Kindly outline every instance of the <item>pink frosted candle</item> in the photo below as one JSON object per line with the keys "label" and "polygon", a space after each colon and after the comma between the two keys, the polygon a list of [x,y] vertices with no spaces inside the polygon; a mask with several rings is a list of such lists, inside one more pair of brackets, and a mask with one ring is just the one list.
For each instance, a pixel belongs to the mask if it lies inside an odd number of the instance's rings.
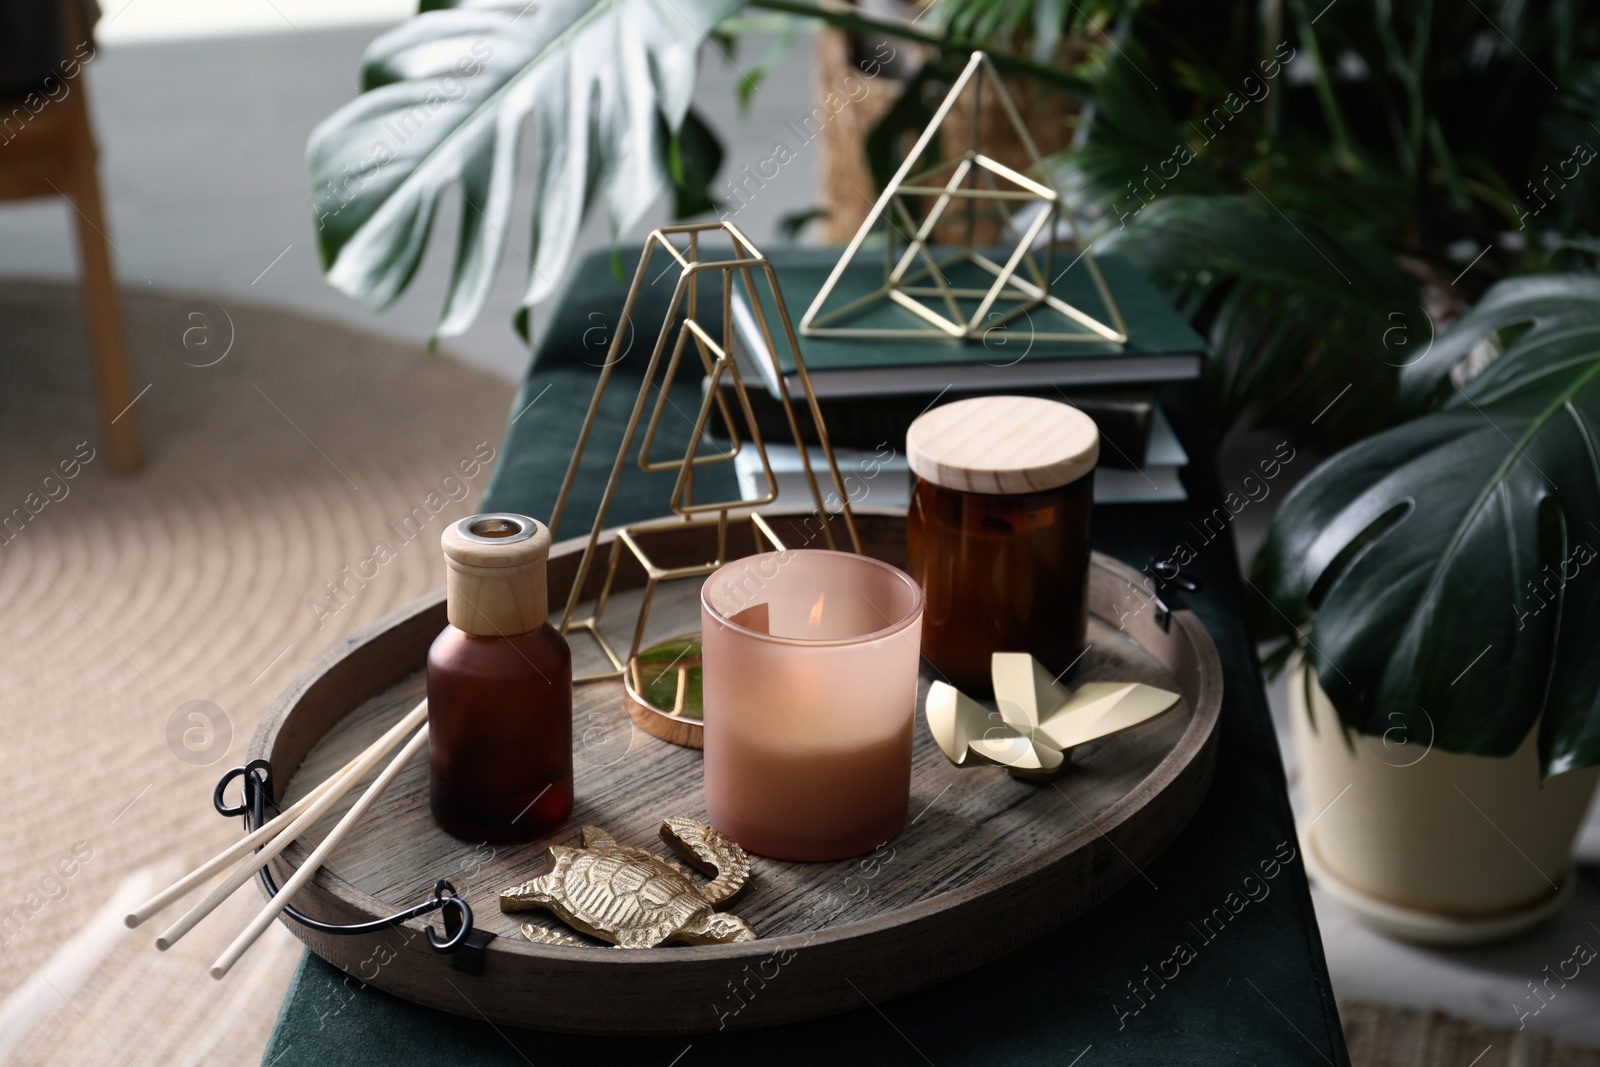
{"label": "pink frosted candle", "polygon": [[705,792],[710,822],[752,852],[779,859],[812,861],[840,859],[868,852],[901,831],[907,814],[923,597],[916,583],[895,567],[863,556],[831,551],[801,550],[765,553],[732,561],[709,576],[702,590]]}

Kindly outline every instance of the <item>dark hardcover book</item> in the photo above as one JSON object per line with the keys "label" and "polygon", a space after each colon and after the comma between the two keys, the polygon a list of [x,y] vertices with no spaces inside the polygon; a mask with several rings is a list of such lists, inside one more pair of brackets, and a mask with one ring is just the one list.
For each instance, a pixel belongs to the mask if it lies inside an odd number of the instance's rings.
{"label": "dark hardcover book", "polygon": [[[1150,394],[1138,391],[1046,388],[1012,390],[1017,393],[1064,401],[1081,409],[1095,421],[1102,435],[1101,466],[1135,469],[1144,463],[1152,422],[1153,400]],[[818,401],[834,447],[872,450],[885,442],[901,450],[910,424],[931,406],[981,394],[951,391],[939,394],[863,398],[823,398]],[[765,442],[794,443],[780,400],[751,384],[746,388],[757,427]],[[794,402],[802,436],[808,445],[818,444],[815,428],[802,400]],[[742,424],[737,397],[730,380],[724,380],[721,388],[727,408]],[[710,432],[726,440],[726,429],[718,416],[709,423]]]}
{"label": "dark hardcover book", "polygon": [[[1041,308],[991,328],[982,340],[967,341],[945,336],[906,338],[797,338],[814,391],[819,398],[857,397],[920,393],[1017,391],[1054,386],[1122,385],[1185,380],[1200,375],[1205,343],[1167,301],[1125,258],[1109,253],[1096,260],[1128,329],[1128,343],[1046,341],[1036,334],[1079,328],[1055,311]],[[796,325],[823,286],[840,253],[832,248],[778,248],[769,253],[789,314]],[[734,324],[749,357],[775,398],[779,387],[744,287],[736,287],[733,306]],[[1108,317],[1084,262],[1062,266],[1058,258],[1052,293],[1104,322]],[[869,294],[883,285],[885,267],[881,257],[862,255],[843,273],[826,306],[832,309]],[[912,312],[884,300],[850,320],[829,325],[871,328],[921,329],[929,325]],[[788,346],[778,341],[778,364],[790,397],[804,396]],[[769,325],[776,330],[776,309],[764,284],[755,286]],[[976,279],[951,278],[958,285],[980,285]]]}

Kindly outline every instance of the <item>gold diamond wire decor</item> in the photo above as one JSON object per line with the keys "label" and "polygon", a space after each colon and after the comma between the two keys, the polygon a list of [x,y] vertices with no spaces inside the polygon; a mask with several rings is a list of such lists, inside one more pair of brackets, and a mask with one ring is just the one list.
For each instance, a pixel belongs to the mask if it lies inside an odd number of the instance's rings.
{"label": "gold diamond wire decor", "polygon": [[[580,464],[633,318],[637,298],[649,275],[653,255],[664,254],[679,266],[679,276],[648,363],[571,588],[561,626],[562,632],[587,631],[612,665],[610,670],[574,678],[579,683],[622,677],[631,700],[649,707],[640,655],[652,599],[661,582],[707,576],[729,560],[729,524],[748,520],[756,552],[764,540],[780,551],[788,547],[765,517],[752,509],[776,502],[779,493],[733,351],[732,297],[735,275],[742,281],[764,343],[765,357],[777,363],[777,347],[755,287],[759,276],[769,288],[838,503],[837,513],[827,508],[789,396],[778,396],[802,464],[822,536],[829,548],[837,548],[834,520],[844,522],[852,551],[862,552],[860,537],[773,268],[756,246],[734,225],[726,221],[661,227],[648,237],[548,525],[554,534],[577,478]],[[574,618],[585,586],[598,563],[606,519],[654,389],[659,390],[640,443],[638,462],[644,472],[678,471],[668,505],[673,517],[620,527],[608,548],[604,575],[590,615]],[[758,500],[694,501],[694,472],[706,465],[731,461],[747,444],[740,437],[735,418],[720,387],[725,377],[731,385],[752,446],[759,456],[768,491]],[[708,379],[687,448],[681,457],[653,459],[653,449],[673,384],[691,344]],[[620,655],[599,628],[624,549],[647,573],[640,613],[627,654]],[[651,534],[713,525],[717,531],[717,559],[680,566],[660,566],[643,544]],[[699,323],[699,274],[720,273],[722,329],[718,338]],[[701,456],[700,447],[714,408],[719,412],[731,439],[730,449]],[[731,256],[702,260],[700,239],[710,231],[725,234],[732,242]],[[679,665],[674,713],[681,714],[689,667]],[[673,238],[686,239],[686,248],[677,247]],[[779,367],[772,367],[776,380],[783,380]]]}
{"label": "gold diamond wire decor", "polygon": [[[847,247],[800,322],[801,335],[820,338],[901,338],[946,337],[979,341],[988,332],[1044,306],[1077,328],[1031,330],[1031,337],[1042,341],[1126,343],[1126,326],[1071,212],[1066,211],[1036,148],[990,59],[975,51],[933,117]],[[1068,269],[1081,261],[1092,279],[1109,324],[1051,294],[1057,222],[1066,220],[1079,253]],[[1036,180],[980,152],[978,119],[986,82],[1028,155],[1028,168],[1043,180]],[[837,284],[880,222],[885,224],[885,282],[879,290],[836,308],[825,308]],[[971,146],[961,156],[926,167],[922,160],[953,107],[967,93],[972,94],[973,118]],[[996,211],[1012,250],[999,262],[975,246],[979,207]],[[846,324],[887,301],[913,314],[927,325],[918,327],[852,326]],[[939,256],[928,241],[959,200],[965,239],[956,251]],[[952,281],[952,268],[966,267],[964,274],[982,279],[982,289]],[[1021,208],[1038,205],[1032,219],[1019,231],[1015,221]],[[1042,267],[1032,248],[1042,233],[1046,235]],[[917,222],[918,199],[934,198],[922,221]],[[960,301],[978,301],[970,315],[963,310]]]}

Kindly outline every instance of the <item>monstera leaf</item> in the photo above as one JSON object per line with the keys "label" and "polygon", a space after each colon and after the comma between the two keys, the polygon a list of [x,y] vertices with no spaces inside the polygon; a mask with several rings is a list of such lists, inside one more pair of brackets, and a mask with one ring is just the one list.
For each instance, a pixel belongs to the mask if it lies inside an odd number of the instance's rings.
{"label": "monstera leaf", "polygon": [[307,149],[325,278],[335,287],[379,310],[402,292],[420,262],[440,199],[449,193],[462,199],[460,231],[440,335],[458,334],[473,320],[487,297],[505,246],[515,187],[519,137],[525,124],[533,126],[539,150],[532,179],[535,197],[533,233],[518,253],[529,261],[528,305],[554,291],[591,200],[603,196],[614,231],[629,228],[678,175],[704,170],[684,162],[677,134],[688,126],[690,143],[703,143],[703,128],[689,114],[699,48],[708,30],[742,4],[729,0],[521,0],[507,8],[424,3],[428,10],[374,41],[363,60],[363,94],[319,125]]}
{"label": "monstera leaf", "polygon": [[[1600,763],[1600,381],[1600,277],[1549,276],[1501,282],[1405,375],[1415,396],[1442,395],[1436,410],[1349,448],[1324,463],[1286,498],[1261,558],[1258,583],[1280,617],[1299,626],[1308,659],[1346,726],[1375,735],[1403,725],[1409,740],[1449,751],[1501,757],[1514,751],[1537,722],[1539,755],[1545,776]],[[1446,374],[1460,356],[1485,339],[1505,344],[1498,357],[1464,387],[1450,384]]]}

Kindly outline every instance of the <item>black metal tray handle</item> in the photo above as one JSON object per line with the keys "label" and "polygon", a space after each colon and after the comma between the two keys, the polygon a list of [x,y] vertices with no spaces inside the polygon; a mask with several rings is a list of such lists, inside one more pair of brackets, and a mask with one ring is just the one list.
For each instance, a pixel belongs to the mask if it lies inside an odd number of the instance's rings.
{"label": "black metal tray handle", "polygon": [[[291,905],[286,905],[284,911],[292,920],[321,933],[335,935],[371,934],[402,925],[407,921],[435,910],[442,910],[446,936],[440,939],[432,925],[425,927],[428,944],[436,952],[450,956],[454,970],[476,975],[483,973],[486,946],[497,935],[474,929],[473,913],[466,901],[459,897],[450,881],[440,880],[433,885],[431,898],[385,918],[354,924],[332,924],[308,916]],[[277,810],[271,765],[267,760],[258,759],[225,772],[215,788],[213,802],[218,813],[226,817],[242,817],[247,834],[265,822],[267,807]],[[258,874],[268,896],[276,896],[279,890],[267,866],[263,866]],[[241,799],[238,805],[228,805],[223,797],[227,788],[237,778],[241,784]]]}

